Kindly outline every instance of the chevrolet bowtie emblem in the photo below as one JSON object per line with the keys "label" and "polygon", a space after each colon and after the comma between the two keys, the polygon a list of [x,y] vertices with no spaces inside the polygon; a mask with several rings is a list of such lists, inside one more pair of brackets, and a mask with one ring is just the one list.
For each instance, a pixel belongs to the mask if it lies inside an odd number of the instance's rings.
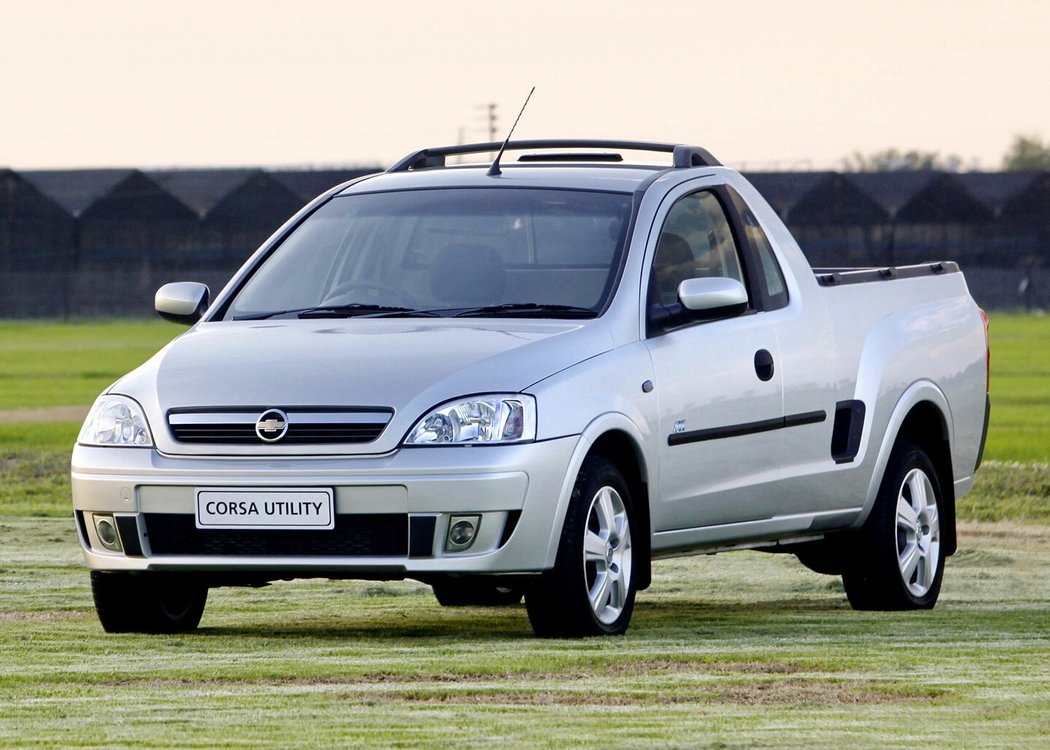
{"label": "chevrolet bowtie emblem", "polygon": [[255,425],[255,431],[260,440],[267,442],[277,442],[285,436],[288,430],[289,422],[287,414],[278,409],[269,409],[260,416]]}

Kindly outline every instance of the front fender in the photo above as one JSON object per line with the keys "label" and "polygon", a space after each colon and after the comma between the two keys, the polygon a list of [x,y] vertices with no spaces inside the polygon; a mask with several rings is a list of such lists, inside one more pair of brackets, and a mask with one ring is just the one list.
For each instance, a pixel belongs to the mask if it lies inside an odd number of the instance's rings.
{"label": "front fender", "polygon": [[591,421],[582,432],[567,467],[556,510],[546,556],[547,568],[553,567],[557,557],[561,534],[577,476],[584,461],[591,452],[597,442],[604,436],[614,432],[623,433],[634,445],[639,461],[642,480],[651,483],[652,479],[649,470],[650,463],[645,455],[643,448],[645,443],[643,433],[636,423],[622,413],[610,412],[600,415]]}

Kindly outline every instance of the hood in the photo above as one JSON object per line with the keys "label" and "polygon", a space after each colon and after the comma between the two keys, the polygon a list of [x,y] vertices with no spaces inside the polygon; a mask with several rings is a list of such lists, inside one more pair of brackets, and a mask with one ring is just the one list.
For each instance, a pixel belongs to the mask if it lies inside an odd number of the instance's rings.
{"label": "hood", "polygon": [[[311,454],[384,453],[396,448],[404,434],[434,405],[464,396],[489,392],[519,392],[538,381],[611,348],[611,336],[602,321],[538,321],[505,319],[484,320],[412,319],[309,320],[202,323],[175,340],[142,367],[122,379],[110,390],[136,398],[145,408],[157,447],[166,454]],[[381,436],[372,443],[346,446],[279,445],[229,446],[176,443],[167,427],[168,410],[286,409],[290,407],[343,409],[364,407],[393,410],[394,415]]]}

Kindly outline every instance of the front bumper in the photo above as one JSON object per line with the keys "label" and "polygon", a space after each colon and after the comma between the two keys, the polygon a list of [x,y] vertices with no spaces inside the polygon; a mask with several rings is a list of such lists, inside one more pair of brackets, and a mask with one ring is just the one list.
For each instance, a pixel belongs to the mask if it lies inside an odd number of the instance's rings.
{"label": "front bumper", "polygon": [[[172,571],[258,579],[305,577],[423,578],[446,574],[532,574],[553,567],[561,525],[556,509],[573,484],[566,477],[580,437],[576,436],[522,445],[408,448],[381,457],[169,457],[154,449],[75,446],[72,461],[72,496],[87,567],[97,571]],[[331,531],[199,530],[195,521],[197,488],[247,488],[332,489],[337,527]],[[451,516],[480,515],[477,538],[466,551],[447,551],[445,541]],[[104,515],[113,517],[122,541],[120,552],[105,549],[93,520]]]}

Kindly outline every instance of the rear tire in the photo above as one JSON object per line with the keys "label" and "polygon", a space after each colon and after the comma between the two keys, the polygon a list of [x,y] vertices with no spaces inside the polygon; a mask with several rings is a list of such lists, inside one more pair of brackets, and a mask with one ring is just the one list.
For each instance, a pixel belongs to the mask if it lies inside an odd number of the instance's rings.
{"label": "rear tire", "polygon": [[500,583],[488,578],[450,578],[442,581],[436,581],[431,584],[435,596],[440,605],[447,607],[474,606],[514,606],[520,604],[524,592],[521,586]]}
{"label": "rear tire", "polygon": [[858,553],[843,572],[843,583],[851,606],[858,610],[908,610],[933,608],[939,595],[943,574],[945,555],[940,522],[943,496],[935,467],[923,447],[908,441],[901,441],[893,449],[871,514],[862,530]]}
{"label": "rear tire", "polygon": [[104,630],[110,633],[136,632],[153,634],[190,632],[198,628],[206,603],[208,591],[207,587],[182,576],[151,573],[136,574],[92,571],[90,577],[96,612]]}
{"label": "rear tire", "polygon": [[580,637],[624,634],[629,624],[635,600],[634,551],[631,540],[634,512],[629,488],[621,473],[612,462],[602,456],[589,456],[583,463],[574,486],[561,537],[555,567],[544,574],[526,590],[525,597],[529,619],[536,635],[542,637]]}

